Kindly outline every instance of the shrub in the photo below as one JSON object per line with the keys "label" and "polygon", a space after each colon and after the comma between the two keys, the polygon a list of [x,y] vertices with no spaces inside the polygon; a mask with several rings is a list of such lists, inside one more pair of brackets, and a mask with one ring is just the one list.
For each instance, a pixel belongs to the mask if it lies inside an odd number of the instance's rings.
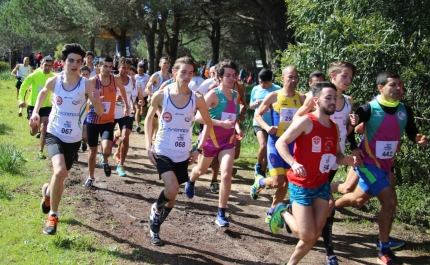
{"label": "shrub", "polygon": [[0,61],[0,72],[7,71],[9,71],[10,73],[11,69],[10,64],[6,62]]}
{"label": "shrub", "polygon": [[28,161],[22,155],[23,151],[17,150],[15,146],[8,144],[6,145],[0,144],[0,171],[7,172],[13,174],[20,174],[24,163],[24,162]]}

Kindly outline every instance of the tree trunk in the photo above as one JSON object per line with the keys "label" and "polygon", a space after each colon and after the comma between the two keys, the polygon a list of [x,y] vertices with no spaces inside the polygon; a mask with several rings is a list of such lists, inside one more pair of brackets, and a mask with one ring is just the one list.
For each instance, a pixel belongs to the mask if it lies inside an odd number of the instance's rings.
{"label": "tree trunk", "polygon": [[259,54],[263,65],[263,68],[269,69],[269,67],[267,63],[266,58],[267,57],[265,43],[264,32],[263,30],[254,28],[254,34],[257,42]]}
{"label": "tree trunk", "polygon": [[126,39],[127,29],[120,29],[120,35],[116,34],[116,33],[112,27],[111,29],[110,27],[109,32],[115,39],[117,41],[120,53],[120,56],[126,56]]}
{"label": "tree trunk", "polygon": [[95,52],[95,37],[91,37],[90,40],[90,45],[89,50],[93,52]]}
{"label": "tree trunk", "polygon": [[211,64],[214,65],[219,62],[220,38],[221,40],[220,31],[221,30],[219,14],[216,10],[214,16],[216,18],[211,21],[212,27],[211,34],[209,37],[211,41],[212,49],[212,60]]}
{"label": "tree trunk", "polygon": [[165,29],[166,29],[165,25],[167,20],[168,12],[162,12],[161,15],[161,19],[159,19],[158,41],[156,49],[156,57],[154,63],[154,72],[160,70],[159,65],[159,61],[160,59],[163,55],[164,40],[165,34]]}
{"label": "tree trunk", "polygon": [[178,49],[180,41],[179,37],[180,29],[181,15],[180,10],[176,7],[175,6],[172,10],[172,14],[173,18],[172,17],[171,33],[168,37],[165,44],[165,48],[166,52],[169,57],[170,61],[173,62],[176,60],[177,56]]}
{"label": "tree trunk", "polygon": [[148,69],[147,74],[151,75],[155,72],[154,69],[156,64],[155,63],[155,31],[157,27],[157,19],[152,20],[152,29],[148,23],[145,28],[146,28],[144,32],[147,50],[147,54],[148,58],[147,57],[148,65]]}

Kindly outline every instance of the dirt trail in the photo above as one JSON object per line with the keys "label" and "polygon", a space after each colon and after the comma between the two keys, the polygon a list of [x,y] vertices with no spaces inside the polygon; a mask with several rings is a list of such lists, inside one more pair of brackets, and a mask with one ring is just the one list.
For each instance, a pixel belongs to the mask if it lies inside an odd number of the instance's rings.
{"label": "dirt trail", "polygon": [[[214,222],[217,209],[218,195],[210,193],[208,188],[210,181],[209,175],[202,176],[196,183],[196,196],[191,200],[184,195],[182,186],[175,207],[161,228],[160,235],[165,244],[161,247],[151,246],[149,234],[149,216],[151,204],[155,202],[163,186],[153,165],[149,162],[144,144],[144,135],[133,132],[131,136],[131,145],[125,166],[128,177],[122,178],[116,174],[116,164],[111,158],[112,172],[111,177],[105,177],[102,168],[96,167],[96,188],[88,189],[81,186],[87,177],[87,154],[80,152],[79,162],[74,165],[66,184],[65,196],[72,196],[79,199],[75,205],[78,210],[75,220],[60,220],[72,223],[77,230],[90,230],[114,256],[122,258],[120,264],[251,264],[279,264],[287,261],[294,250],[297,239],[291,236],[284,230],[278,235],[272,235],[268,226],[264,221],[265,212],[270,205],[273,190],[264,190],[258,200],[254,202],[249,195],[249,189],[253,181],[252,165],[240,168],[233,180],[232,190],[227,211],[227,215],[231,223],[230,228],[219,228]],[[376,264],[376,254],[375,245],[377,230],[375,217],[363,225],[357,222],[342,222],[341,219],[359,219],[357,215],[347,210],[336,214],[337,219],[333,229],[335,251],[342,264]],[[430,255],[417,257],[413,249],[418,248],[420,242],[430,241],[428,236],[419,238],[411,231],[405,231],[397,226],[393,229],[392,237],[407,241],[407,246],[396,254],[403,257],[406,264],[430,264]],[[303,259],[301,264],[325,264],[324,244],[320,239],[311,252]],[[418,238],[419,242],[411,243]]]}

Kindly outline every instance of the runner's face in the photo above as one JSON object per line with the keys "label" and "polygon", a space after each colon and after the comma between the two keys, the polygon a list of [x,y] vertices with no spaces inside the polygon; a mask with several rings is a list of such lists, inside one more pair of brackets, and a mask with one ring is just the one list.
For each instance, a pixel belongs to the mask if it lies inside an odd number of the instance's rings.
{"label": "runner's face", "polygon": [[272,82],[270,81],[263,81],[260,79],[259,78],[259,83],[261,87],[262,88],[264,89],[268,89],[272,87]]}
{"label": "runner's face", "polygon": [[120,65],[119,72],[122,77],[124,77],[128,76],[130,69],[130,65],[126,63],[124,63],[121,67]]}
{"label": "runner's face", "polygon": [[104,63],[101,67],[101,74],[104,76],[109,76],[113,68],[113,62],[104,62]]}
{"label": "runner's face", "polygon": [[311,78],[311,82],[309,82],[309,86],[311,87],[315,82],[320,81],[325,81],[325,80],[324,76],[316,77],[318,76],[314,76]]}
{"label": "runner's face", "polygon": [[162,70],[167,71],[169,69],[170,65],[169,61],[165,59],[163,59],[159,64],[159,66]]}
{"label": "runner's face", "polygon": [[209,74],[211,78],[216,78],[216,69],[211,67],[210,69],[210,73]]}
{"label": "runner's face", "polygon": [[193,77],[194,73],[194,69],[193,65],[187,64],[181,64],[179,68],[180,69],[174,69],[174,76],[176,76],[176,81],[179,85],[180,86],[188,86],[188,85],[190,81]]}
{"label": "runner's face", "polygon": [[134,70],[129,70],[129,76],[131,76],[134,81],[136,73],[137,72],[132,71]]}
{"label": "runner's face", "polygon": [[87,66],[91,65],[92,67],[93,63],[93,59],[94,60],[93,56],[89,55],[86,57],[85,58],[86,64]]}
{"label": "runner's face", "polygon": [[141,77],[144,73],[144,68],[140,67],[138,69],[138,73]]}
{"label": "runner's face", "polygon": [[70,53],[67,57],[65,62],[63,66],[66,73],[79,75],[79,69],[81,68],[83,60],[82,56],[78,54],[72,53]]}
{"label": "runner's face", "polygon": [[334,74],[331,81],[336,87],[338,90],[345,91],[347,90],[352,81],[353,74],[352,69],[344,67],[346,68],[342,68],[341,72],[337,74]]}
{"label": "runner's face", "polygon": [[81,72],[81,76],[86,78],[87,79],[91,78],[90,77],[90,72],[86,70],[85,70]]}
{"label": "runner's face", "polygon": [[381,93],[381,97],[389,102],[394,102],[401,99],[401,94],[402,88],[401,84],[402,82],[400,78],[388,78],[387,82],[385,86],[379,85],[378,84],[378,88]]}
{"label": "runner's face", "polygon": [[335,112],[336,108],[336,104],[337,94],[335,90],[333,88],[327,87],[328,88],[323,88],[320,95],[317,99],[317,104],[324,114],[328,115],[332,115]]}
{"label": "runner's face", "polygon": [[24,65],[27,66],[29,65],[30,61],[31,60],[27,57],[25,57],[24,60]]}
{"label": "runner's face", "polygon": [[53,64],[52,62],[45,62],[42,67],[43,71],[45,74],[49,74],[52,68]]}
{"label": "runner's face", "polygon": [[288,70],[282,76],[282,80],[284,84],[284,86],[288,88],[289,89],[295,90],[297,86],[299,80],[298,71],[293,68],[292,68]]}
{"label": "runner's face", "polygon": [[234,69],[230,68],[224,68],[224,73],[222,77],[221,78],[221,82],[223,85],[228,87],[233,88],[234,84],[234,83],[236,80],[236,72]]}

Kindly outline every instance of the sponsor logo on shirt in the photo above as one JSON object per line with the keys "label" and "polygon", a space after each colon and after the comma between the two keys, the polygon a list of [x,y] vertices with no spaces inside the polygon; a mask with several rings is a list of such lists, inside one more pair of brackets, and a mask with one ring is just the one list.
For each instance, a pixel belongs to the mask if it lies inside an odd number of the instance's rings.
{"label": "sponsor logo on shirt", "polygon": [[64,128],[71,128],[71,121],[66,121],[64,124]]}
{"label": "sponsor logo on shirt", "polygon": [[166,128],[165,130],[169,132],[177,132],[188,133],[189,131],[189,129],[185,129],[173,128]]}
{"label": "sponsor logo on shirt", "polygon": [[318,136],[316,136],[312,138],[312,152],[321,152],[321,138]]}
{"label": "sponsor logo on shirt", "polygon": [[57,105],[61,105],[63,103],[63,99],[59,96],[57,96],[56,99],[56,103]]}
{"label": "sponsor logo on shirt", "polygon": [[72,103],[73,105],[77,105],[82,104],[82,100],[80,99],[76,100],[73,100]]}
{"label": "sponsor logo on shirt", "polygon": [[184,121],[185,119],[185,122],[190,122],[191,118],[192,117],[185,117]]}
{"label": "sponsor logo on shirt", "polygon": [[332,149],[333,143],[333,142],[329,140],[329,142],[328,140],[325,144],[325,151],[330,151],[331,147]]}
{"label": "sponsor logo on shirt", "polygon": [[164,112],[162,117],[164,121],[164,122],[169,123],[172,119],[172,114],[168,112]]}
{"label": "sponsor logo on shirt", "polygon": [[379,111],[375,110],[375,115],[373,116],[377,117],[381,117],[382,115],[381,116],[381,111]]}
{"label": "sponsor logo on shirt", "polygon": [[406,118],[406,114],[404,112],[400,111],[397,113],[397,115],[400,120],[405,120]]}

